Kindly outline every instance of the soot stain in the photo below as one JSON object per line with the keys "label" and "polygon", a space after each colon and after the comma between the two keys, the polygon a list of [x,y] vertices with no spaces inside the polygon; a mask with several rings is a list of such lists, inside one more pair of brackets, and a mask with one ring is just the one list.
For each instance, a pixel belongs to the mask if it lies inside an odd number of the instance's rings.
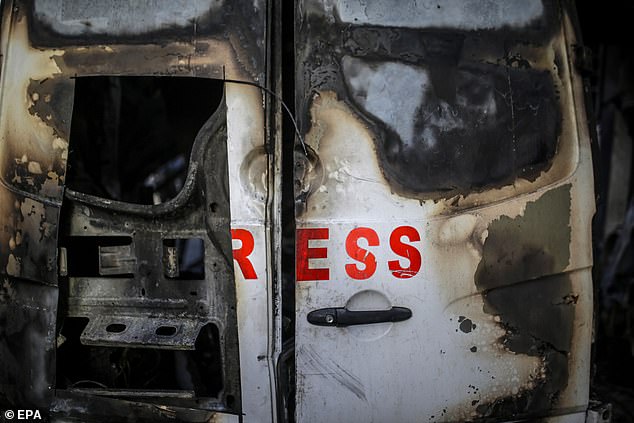
{"label": "soot stain", "polygon": [[[230,42],[237,58],[247,58],[240,63],[250,75],[262,78],[266,60],[265,36],[266,28],[266,7],[262,1],[250,2],[245,0],[224,2],[221,7],[213,5],[207,10],[181,24],[164,24],[158,28],[144,31],[123,26],[110,28],[101,32],[95,30],[84,22],[83,31],[75,33],[54,28],[44,15],[38,14],[33,0],[18,0],[16,6],[20,16],[28,19],[29,40],[33,46],[38,48],[90,46],[100,45],[141,46],[153,45],[162,47],[175,42],[193,45],[197,54],[208,52],[209,46],[204,40],[210,38]],[[92,57],[88,54],[83,56],[83,61],[99,60],[100,56]],[[99,7],[95,7],[93,14],[98,14]],[[132,60],[140,61],[138,54]]]}
{"label": "soot stain", "polygon": [[459,316],[458,323],[459,321],[459,329],[464,333],[469,333],[476,328],[476,324],[473,324],[472,320],[467,318],[463,316]]}
{"label": "soot stain", "polygon": [[27,90],[28,95],[32,102],[28,110],[33,115],[38,116],[41,121],[50,126],[55,130],[57,136],[66,140],[68,139],[70,130],[69,116],[71,116],[73,105],[74,85],[71,78],[47,78],[43,80],[31,80]]}
{"label": "soot stain", "polygon": [[574,303],[563,301],[572,292],[572,284],[568,274],[563,273],[569,263],[571,234],[570,221],[570,185],[564,185],[548,192],[534,202],[528,203],[523,215],[515,218],[501,217],[489,226],[489,234],[484,244],[483,257],[476,271],[475,282],[484,299],[484,312],[500,317],[500,325],[506,333],[497,341],[511,352],[540,358],[542,374],[535,376],[532,388],[522,390],[516,395],[499,398],[491,402],[481,404],[475,409],[482,417],[532,415],[548,412],[557,406],[557,401],[561,392],[568,384],[568,362],[571,349],[575,312]]}
{"label": "soot stain", "polygon": [[25,280],[18,280],[2,277],[0,283],[0,378],[3,382],[3,391],[0,395],[0,406],[7,408],[14,408],[18,406],[32,408],[47,408],[53,392],[50,388],[54,380],[54,332],[50,328],[55,326],[55,320],[57,300],[57,290],[51,287],[47,287]]}
{"label": "soot stain", "polygon": [[[507,185],[518,178],[534,181],[542,172],[549,169],[557,149],[561,128],[561,108],[553,72],[532,67],[531,59],[515,53],[515,46],[547,46],[561,23],[558,8],[546,1],[543,21],[519,30],[505,27],[486,30],[468,31],[445,28],[389,28],[367,25],[352,25],[340,22],[335,14],[331,17],[314,2],[306,1],[308,13],[299,16],[297,85],[304,88],[297,96],[301,130],[306,133],[312,93],[328,90],[334,91],[366,124],[371,131],[382,171],[393,192],[409,198],[426,198],[464,193]],[[425,73],[427,80],[419,106],[393,109],[388,117],[367,106],[368,84],[353,84],[350,78],[371,73],[384,64],[394,64]],[[411,97],[413,91],[406,87],[398,93],[388,80],[385,96]],[[403,122],[413,122],[412,136],[403,138]],[[352,57],[349,67],[344,61]]]}

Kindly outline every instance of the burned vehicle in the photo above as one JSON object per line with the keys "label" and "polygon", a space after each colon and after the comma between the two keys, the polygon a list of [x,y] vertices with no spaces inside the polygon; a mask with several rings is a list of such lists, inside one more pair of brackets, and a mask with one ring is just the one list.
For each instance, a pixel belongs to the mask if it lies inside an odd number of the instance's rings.
{"label": "burned vehicle", "polygon": [[4,409],[39,409],[52,421],[283,421],[318,422],[599,421],[589,404],[593,303],[591,222],[594,211],[592,159],[582,83],[575,65],[577,40],[573,5],[555,0],[462,0],[426,1],[298,0],[295,4],[261,0],[132,1],[14,0],[3,2],[0,95],[0,403]]}
{"label": "burned vehicle", "polygon": [[[345,412],[348,421],[485,421],[512,420],[585,421],[588,402],[592,324],[591,219],[594,211],[591,151],[582,85],[575,66],[575,12],[566,2],[522,1],[367,2],[350,0],[304,1],[298,7],[296,94],[301,127],[313,157],[297,215],[296,353],[298,421],[328,421]],[[337,326],[341,315],[344,321],[371,325],[325,328],[311,323]]]}
{"label": "burned vehicle", "polygon": [[[221,3],[206,0],[171,2],[168,6],[149,1],[118,8],[117,2],[45,1],[4,3],[2,27],[2,226],[2,372],[2,404],[50,410],[52,416],[153,420],[161,417],[202,422],[212,416],[218,421],[235,421],[240,411],[261,422],[270,419],[270,410],[261,405],[271,401],[272,323],[270,273],[265,253],[248,262],[254,270],[253,277],[234,279],[231,237],[242,241],[242,252],[255,243],[258,250],[265,251],[270,225],[264,218],[272,203],[266,151],[268,104],[257,85],[266,85],[267,47],[266,2]],[[224,84],[223,79],[236,79],[246,84]]]}

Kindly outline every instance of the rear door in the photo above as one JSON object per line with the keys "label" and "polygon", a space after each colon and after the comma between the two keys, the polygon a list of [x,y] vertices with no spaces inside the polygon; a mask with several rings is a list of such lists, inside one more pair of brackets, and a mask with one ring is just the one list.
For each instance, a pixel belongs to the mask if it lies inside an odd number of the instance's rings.
{"label": "rear door", "polygon": [[9,408],[36,408],[55,419],[161,421],[272,421],[275,417],[273,367],[278,341],[272,277],[277,270],[272,238],[277,237],[279,200],[272,192],[281,175],[274,171],[279,153],[269,124],[274,116],[272,104],[262,87],[269,86],[269,1],[118,1],[86,2],[74,0],[3,1],[0,107],[0,405]]}
{"label": "rear door", "polygon": [[339,0],[299,0],[296,10],[296,101],[302,137],[296,148],[296,348],[298,421],[396,422],[531,418],[555,414],[570,414],[571,421],[584,421],[588,397],[592,305],[590,221],[594,210],[590,154],[580,87],[570,53],[574,40],[569,9],[550,0],[489,2],[475,1],[416,2]]}

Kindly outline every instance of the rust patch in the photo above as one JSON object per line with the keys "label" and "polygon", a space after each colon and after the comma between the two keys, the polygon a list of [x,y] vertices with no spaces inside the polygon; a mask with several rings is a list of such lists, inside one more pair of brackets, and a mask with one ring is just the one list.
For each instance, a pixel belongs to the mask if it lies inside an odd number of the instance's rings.
{"label": "rust patch", "polygon": [[507,333],[497,341],[508,351],[541,358],[541,374],[536,375],[531,388],[518,391],[517,395],[500,398],[492,402],[478,405],[476,410],[482,417],[497,416],[533,415],[547,412],[556,407],[560,392],[568,385],[568,362],[571,349],[575,315],[574,303],[565,300],[571,296],[572,286],[569,274],[563,273],[569,264],[571,232],[570,221],[571,185],[564,185],[547,192],[535,202],[528,203],[523,215],[515,218],[501,217],[489,226],[488,235],[483,248],[483,256],[475,275],[475,282],[484,299],[484,311],[495,316]]}

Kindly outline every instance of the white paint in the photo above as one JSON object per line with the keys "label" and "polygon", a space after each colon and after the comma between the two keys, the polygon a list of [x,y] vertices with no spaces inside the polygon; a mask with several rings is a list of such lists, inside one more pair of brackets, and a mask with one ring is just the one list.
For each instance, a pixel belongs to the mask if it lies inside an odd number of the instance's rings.
{"label": "white paint", "polygon": [[[272,341],[274,337],[273,331],[272,290],[272,271],[269,265],[273,259],[269,252],[270,238],[269,223],[265,217],[265,203],[257,198],[266,198],[267,183],[254,184],[244,180],[241,170],[249,153],[262,147],[264,143],[264,112],[260,91],[255,87],[227,83],[225,96],[227,108],[227,148],[231,217],[231,229],[246,229],[254,236],[254,252],[249,256],[258,279],[245,280],[241,270],[234,260],[234,266],[237,302],[236,306],[238,325],[243,420],[248,423],[269,422],[275,420],[274,380]],[[268,178],[268,171],[265,167],[264,172],[262,178]],[[236,248],[241,246],[239,241],[234,244]]]}
{"label": "white paint", "polygon": [[[307,143],[316,150],[322,162],[326,177],[319,189],[308,198],[305,213],[298,217],[298,228],[319,227],[330,229],[329,240],[308,244],[312,247],[328,246],[328,259],[310,260],[310,268],[328,267],[331,271],[329,281],[297,282],[296,301],[297,419],[300,423],[328,421],[365,422],[378,421],[464,421],[473,418],[476,406],[535,386],[545,374],[541,358],[510,352],[497,342],[504,334],[500,317],[485,313],[483,300],[474,283],[474,275],[481,259],[481,247],[488,235],[487,226],[502,215],[514,218],[523,215],[527,204],[559,184],[572,183],[572,243],[570,269],[580,269],[574,287],[586,295],[578,301],[574,360],[569,360],[570,382],[561,394],[563,408],[586,407],[588,402],[589,341],[592,316],[589,247],[590,198],[575,194],[580,191],[591,195],[591,168],[586,151],[575,173],[561,172],[561,162],[577,163],[579,139],[587,147],[588,139],[569,131],[561,142],[556,162],[545,177],[527,185],[509,187],[508,192],[488,191],[480,194],[482,201],[468,209],[450,206],[444,201],[418,201],[401,197],[390,190],[378,162],[370,129],[333,92],[320,92],[314,98],[311,109],[311,130],[306,136]],[[390,107],[425,102],[427,78],[413,68],[400,64],[365,64],[357,59],[344,59],[344,73],[356,100],[374,114],[395,122],[404,138],[416,136],[408,121],[391,113]],[[380,291],[391,305],[409,307],[413,317],[374,334],[347,328],[318,327],[307,323],[306,313],[319,308],[343,307],[361,291]],[[394,226],[413,225],[421,235],[421,241],[414,243],[422,254],[422,268],[414,278],[394,280],[386,263],[397,258],[386,243]],[[345,238],[354,227],[369,226],[379,234],[380,246],[367,248],[376,256],[377,272],[367,280],[352,280],[345,271],[345,264],[356,263],[346,255]],[[471,319],[477,326],[471,333],[463,333],[459,328],[459,315]],[[496,114],[496,103],[484,101],[482,113]],[[398,99],[384,107],[380,104],[380,96],[390,94]],[[397,77],[410,78],[408,92]],[[581,413],[561,421],[581,421]],[[570,110],[563,110],[574,125],[575,119]],[[565,56],[563,43],[556,48]]]}

